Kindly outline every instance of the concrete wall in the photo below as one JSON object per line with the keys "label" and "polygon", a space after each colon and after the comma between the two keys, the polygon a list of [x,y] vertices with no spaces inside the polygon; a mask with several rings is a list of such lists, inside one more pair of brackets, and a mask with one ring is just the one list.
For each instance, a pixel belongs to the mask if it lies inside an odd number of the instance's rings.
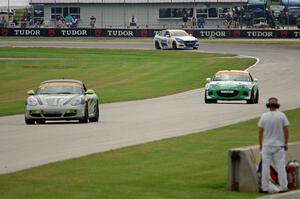
{"label": "concrete wall", "polygon": [[[237,148],[229,150],[228,155],[228,188],[230,191],[251,192],[258,192],[258,185],[259,179],[256,171],[257,165],[260,160],[260,152],[258,146],[250,146],[252,147]],[[289,143],[288,148],[286,155],[286,163],[290,160],[296,160],[300,161],[300,142],[295,142],[293,143]],[[300,176],[298,174],[298,181],[300,180]]]}

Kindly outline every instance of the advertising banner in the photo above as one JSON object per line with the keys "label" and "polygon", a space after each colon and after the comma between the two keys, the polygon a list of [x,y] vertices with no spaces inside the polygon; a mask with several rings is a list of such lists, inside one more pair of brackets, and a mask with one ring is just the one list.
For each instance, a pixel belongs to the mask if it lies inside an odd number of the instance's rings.
{"label": "advertising banner", "polygon": [[[119,37],[128,38],[148,37],[152,38],[163,29],[92,29],[88,28],[70,29],[48,28],[0,28],[0,37],[92,37],[121,38]],[[187,33],[188,33],[198,38],[238,38],[261,39],[284,38],[300,38],[300,29],[291,30],[263,29],[185,29]]]}

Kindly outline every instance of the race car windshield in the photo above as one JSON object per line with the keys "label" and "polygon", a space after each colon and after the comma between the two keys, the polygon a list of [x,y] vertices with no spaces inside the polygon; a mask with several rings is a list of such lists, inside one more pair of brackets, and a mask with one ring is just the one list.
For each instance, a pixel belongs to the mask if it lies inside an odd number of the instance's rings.
{"label": "race car windshield", "polygon": [[171,36],[188,36],[188,34],[184,31],[174,31],[170,32]]}
{"label": "race car windshield", "polygon": [[54,86],[50,86],[40,87],[38,88],[36,93],[40,95],[47,94],[51,95],[52,94],[84,94],[84,89],[82,87],[76,86],[66,86],[52,85]]}
{"label": "race car windshield", "polygon": [[251,79],[248,75],[234,74],[219,74],[215,75],[212,79],[212,81],[243,81],[247,82],[251,81]]}

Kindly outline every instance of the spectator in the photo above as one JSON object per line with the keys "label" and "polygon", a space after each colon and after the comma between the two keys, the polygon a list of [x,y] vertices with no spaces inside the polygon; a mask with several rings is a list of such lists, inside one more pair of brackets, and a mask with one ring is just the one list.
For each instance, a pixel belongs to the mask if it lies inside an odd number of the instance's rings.
{"label": "spectator", "polygon": [[202,17],[201,17],[197,19],[197,24],[198,28],[204,28],[205,23],[205,19]]}
{"label": "spectator", "polygon": [[64,28],[65,26],[64,18],[61,16],[59,17],[58,18],[57,23],[57,27],[60,28]]}
{"label": "spectator", "polygon": [[8,25],[8,24],[4,16],[3,16],[0,21],[0,27],[7,27]]}
{"label": "spectator", "polygon": [[71,28],[77,28],[78,24],[78,20],[75,16],[72,20],[72,23]]}
{"label": "spectator", "polygon": [[237,13],[235,12],[233,15],[233,22],[234,28],[238,28],[239,26],[239,17]]}
{"label": "spectator", "polygon": [[90,24],[91,28],[95,28],[96,18],[93,16],[91,16],[90,19]]}
{"label": "spectator", "polygon": [[194,28],[196,27],[197,20],[195,16],[193,16],[191,20],[191,27]]}
{"label": "spectator", "polygon": [[187,28],[188,16],[188,15],[185,9],[183,9],[182,13],[183,11],[182,18],[183,23],[182,26],[183,28]]}
{"label": "spectator", "polygon": [[228,13],[225,13],[225,22],[224,23],[225,27],[230,28],[230,27],[232,23],[232,17],[230,12],[226,12]]}
{"label": "spectator", "polygon": [[65,20],[65,23],[68,28],[70,28],[72,24],[73,18],[71,15],[67,15],[64,20]]}
{"label": "spectator", "polygon": [[133,27],[137,26],[137,18],[133,15],[132,15],[129,20],[129,23],[130,27],[135,26]]}
{"label": "spectator", "polygon": [[244,16],[246,23],[247,28],[250,28],[251,26],[251,16],[249,12],[246,12]]}
{"label": "spectator", "polygon": [[280,187],[281,192],[285,192],[288,190],[287,186],[288,184],[287,179],[287,175],[285,167],[285,151],[287,151],[288,137],[288,128],[289,122],[285,114],[277,110],[280,106],[276,97],[270,97],[266,105],[269,111],[263,114],[262,115],[258,123],[259,129],[259,144],[262,156],[262,178],[261,180],[262,184],[260,192],[266,193],[270,191],[269,183],[270,165],[272,160],[274,161],[278,172],[278,176]]}

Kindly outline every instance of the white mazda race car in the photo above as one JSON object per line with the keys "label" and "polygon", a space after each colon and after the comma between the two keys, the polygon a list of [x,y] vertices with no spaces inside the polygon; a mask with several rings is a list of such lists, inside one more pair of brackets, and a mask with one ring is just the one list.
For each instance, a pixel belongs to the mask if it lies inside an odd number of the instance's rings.
{"label": "white mazda race car", "polygon": [[186,31],[182,30],[161,30],[156,36],[155,34],[154,40],[155,48],[158,49],[198,49],[199,45],[199,41],[194,37],[188,34]]}

